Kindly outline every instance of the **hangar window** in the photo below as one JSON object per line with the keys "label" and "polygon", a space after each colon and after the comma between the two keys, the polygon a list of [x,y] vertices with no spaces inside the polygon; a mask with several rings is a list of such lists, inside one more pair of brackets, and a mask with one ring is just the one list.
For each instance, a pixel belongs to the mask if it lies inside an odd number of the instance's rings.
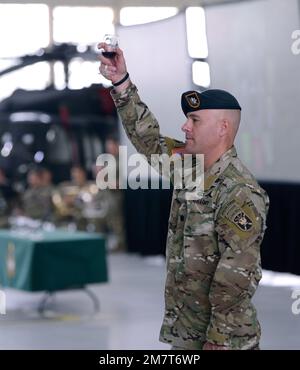
{"label": "hangar window", "polygon": [[186,26],[188,49],[189,56],[193,58],[192,69],[193,83],[198,86],[206,88],[210,86],[210,71],[208,61],[208,47],[206,30],[205,13],[204,9],[201,7],[188,7],[186,10]]}
{"label": "hangar window", "polygon": [[54,8],[53,13],[53,36],[54,42],[61,42],[59,43],[67,42],[76,43],[84,45],[93,44],[99,42],[105,33],[114,33],[114,27],[113,22],[114,14],[113,9],[106,7],[77,7],[59,6]]}
{"label": "hangar window", "polygon": [[[0,4],[0,23],[1,47],[0,72],[7,68],[12,67],[22,62],[21,56],[33,54],[42,48],[48,46],[50,37],[49,34],[49,9],[47,5],[41,4]],[[27,67],[0,77],[1,83],[0,100],[10,95],[16,88],[37,89],[44,89],[49,82],[50,74],[48,63],[39,63],[35,65]]]}
{"label": "hangar window", "polygon": [[[73,43],[79,45],[78,50],[78,58],[74,58],[69,65],[69,87],[73,89],[78,89],[89,86],[93,83],[101,83],[105,85],[110,85],[110,82],[101,75],[98,74],[99,62],[96,55],[84,53],[79,53],[85,51],[86,46],[91,46],[92,51],[95,51],[97,45],[103,38],[104,34],[109,33],[114,33],[115,31],[113,20],[114,20],[114,12],[112,8],[108,7],[80,7],[58,6],[53,9],[53,41],[57,43]],[[63,64],[57,61],[54,66],[54,83],[56,88],[61,89],[65,87]]]}
{"label": "hangar window", "polygon": [[201,86],[206,88],[210,86],[210,68],[208,63],[207,62],[197,61],[197,60],[193,62],[192,67],[193,83],[196,85]]}

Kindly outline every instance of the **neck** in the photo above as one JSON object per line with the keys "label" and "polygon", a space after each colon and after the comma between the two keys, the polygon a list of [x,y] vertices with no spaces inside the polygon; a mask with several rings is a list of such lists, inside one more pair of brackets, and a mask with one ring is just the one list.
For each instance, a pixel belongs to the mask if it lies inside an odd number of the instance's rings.
{"label": "neck", "polygon": [[212,167],[215,162],[226,152],[229,150],[232,145],[230,146],[224,146],[220,148],[217,148],[209,153],[204,155],[204,170],[206,171],[211,167]]}

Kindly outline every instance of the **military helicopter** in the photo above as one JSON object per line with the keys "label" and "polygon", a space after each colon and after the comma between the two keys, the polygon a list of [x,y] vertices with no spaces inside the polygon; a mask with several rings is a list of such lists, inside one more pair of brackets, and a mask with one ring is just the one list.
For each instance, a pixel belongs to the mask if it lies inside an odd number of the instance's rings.
{"label": "military helicopter", "polygon": [[35,55],[25,55],[16,59],[14,65],[0,71],[0,77],[30,65],[44,61],[52,62],[61,61],[64,67],[65,88],[61,90],[56,89],[52,83],[44,91],[30,91],[18,89],[10,96],[0,102],[0,167],[6,169],[15,180],[25,175],[30,165],[34,163],[47,167],[51,170],[54,176],[54,182],[68,180],[70,168],[74,165],[80,165],[90,171],[98,156],[102,151],[107,137],[119,136],[117,114],[108,89],[101,84],[94,84],[89,87],[78,90],[69,89],[69,63],[75,58],[81,58],[87,60],[97,60],[97,55],[92,46],[87,46],[84,51],[74,44],[55,44],[48,48],[39,50]]}

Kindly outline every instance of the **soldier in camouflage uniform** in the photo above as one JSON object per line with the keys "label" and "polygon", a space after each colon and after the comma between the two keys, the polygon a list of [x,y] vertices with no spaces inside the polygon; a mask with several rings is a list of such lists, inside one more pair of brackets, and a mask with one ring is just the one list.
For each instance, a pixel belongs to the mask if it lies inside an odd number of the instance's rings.
{"label": "soldier in camouflage uniform", "polygon": [[81,231],[85,231],[87,227],[87,220],[84,214],[85,203],[90,201],[92,197],[92,193],[95,187],[94,183],[87,180],[86,171],[80,166],[75,165],[71,169],[71,181],[62,182],[56,189],[53,196],[53,200],[55,207],[55,222],[58,227],[68,228],[71,226]]}
{"label": "soldier in camouflage uniform", "polygon": [[49,187],[44,185],[42,178],[43,169],[39,168],[35,168],[30,170],[27,176],[28,187],[25,191],[22,197],[22,205],[25,216],[43,221],[51,221],[53,212],[52,195],[51,191]]}
{"label": "soldier in camouflage uniform", "polygon": [[7,177],[4,169],[0,168],[0,228],[8,228],[9,226],[9,217],[14,206],[16,202],[15,197],[16,199],[16,194],[10,182]]}
{"label": "soldier in camouflage uniform", "polygon": [[[255,308],[251,301],[261,278],[260,247],[266,226],[266,216],[268,208],[268,196],[258,184],[253,176],[238,158],[233,142],[239,125],[241,109],[236,99],[224,90],[208,90],[202,93],[188,91],[182,95],[182,108],[187,120],[181,129],[185,132],[186,142],[182,143],[160,135],[158,122],[148,108],[140,99],[135,85],[130,81],[122,51],[118,49],[115,59],[107,59],[100,55],[100,72],[113,83],[114,88],[111,92],[127,135],[138,151],[149,158],[152,153],[166,153],[170,155],[179,148],[186,153],[195,154],[200,153],[204,154],[204,193],[202,198],[188,201],[186,195],[187,189],[175,189],[173,193],[167,242],[167,275],[165,291],[165,314],[160,334],[160,341],[171,344],[173,349],[196,349],[215,350],[238,349],[258,349],[260,337],[260,328]],[[101,43],[98,47],[105,48],[105,44]]]}

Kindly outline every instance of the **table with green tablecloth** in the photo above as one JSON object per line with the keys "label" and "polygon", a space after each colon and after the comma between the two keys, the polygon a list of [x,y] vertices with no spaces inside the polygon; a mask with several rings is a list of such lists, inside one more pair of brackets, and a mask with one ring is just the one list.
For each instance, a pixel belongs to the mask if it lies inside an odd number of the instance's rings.
{"label": "table with green tablecloth", "polygon": [[60,230],[56,230],[51,232],[41,231],[30,231],[0,230],[0,286],[5,287],[10,287],[27,291],[45,291],[52,292],[60,290],[83,287],[87,284],[100,283],[108,281],[106,258],[105,239],[97,234],[92,234],[84,232],[69,232]]}

